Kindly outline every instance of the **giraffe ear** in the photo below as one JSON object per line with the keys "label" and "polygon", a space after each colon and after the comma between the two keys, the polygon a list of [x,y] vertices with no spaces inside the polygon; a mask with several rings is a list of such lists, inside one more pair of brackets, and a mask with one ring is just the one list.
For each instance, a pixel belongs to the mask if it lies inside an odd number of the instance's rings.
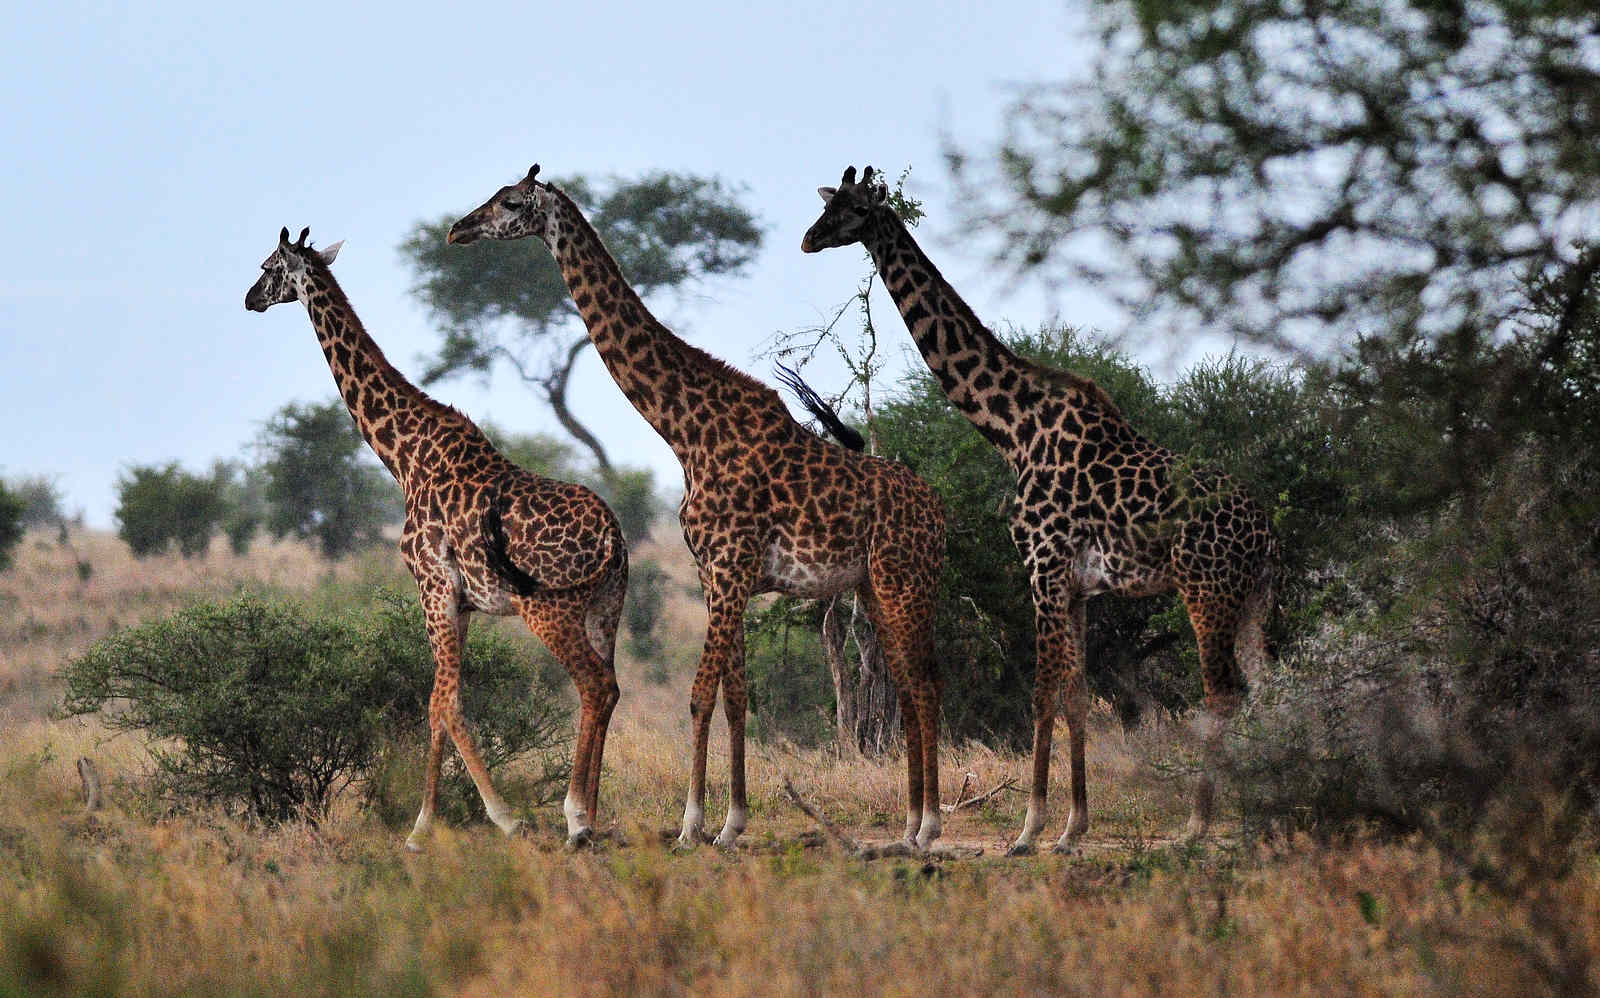
{"label": "giraffe ear", "polygon": [[836,187],[817,187],[817,192],[825,204],[831,203],[831,201],[838,191]]}
{"label": "giraffe ear", "polygon": [[336,258],[343,244],[344,240],[340,240],[318,251],[325,265],[331,265]]}

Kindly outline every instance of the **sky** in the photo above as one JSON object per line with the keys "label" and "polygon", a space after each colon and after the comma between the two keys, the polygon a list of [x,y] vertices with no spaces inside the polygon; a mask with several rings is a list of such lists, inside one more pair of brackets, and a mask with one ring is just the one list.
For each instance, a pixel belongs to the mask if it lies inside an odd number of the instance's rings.
{"label": "sky", "polygon": [[[438,325],[410,292],[416,278],[397,248],[416,221],[466,212],[539,161],[545,174],[630,178],[655,169],[716,176],[741,191],[766,236],[747,278],[710,280],[656,310],[683,337],[771,383],[771,362],[757,354],[775,333],[816,325],[851,295],[869,265],[858,247],[803,256],[798,243],[822,207],[814,189],[836,183],[844,166],[913,167],[907,191],[924,201],[923,246],[985,321],[1031,327],[1053,318],[1113,332],[1122,317],[1090,289],[1043,290],[998,269],[978,239],[960,234],[960,205],[940,154],[946,136],[976,155],[992,150],[1018,85],[1088,70],[1093,53],[1080,8],[1067,0],[764,4],[476,3],[361,5],[283,3],[254,5],[170,2],[16,4],[2,15],[9,58],[0,66],[0,131],[9,150],[3,209],[10,237],[0,242],[0,399],[10,415],[0,436],[0,477],[47,476],[91,526],[114,527],[117,478],[132,466],[177,461],[198,472],[220,458],[246,458],[265,421],[286,402],[332,399],[335,386],[301,305],[250,314],[241,303],[282,228],[310,227],[316,245],[345,241],[334,271],[368,330],[401,371],[416,379],[439,339]],[[590,355],[574,375],[573,407],[621,463],[652,467],[664,493],[682,487],[675,459]],[[551,414],[504,368],[487,380],[464,376],[430,386],[433,396],[513,432],[561,433]],[[884,380],[917,359],[886,296],[873,304],[896,361]],[[843,366],[823,360],[806,374],[825,395],[845,382]]]}

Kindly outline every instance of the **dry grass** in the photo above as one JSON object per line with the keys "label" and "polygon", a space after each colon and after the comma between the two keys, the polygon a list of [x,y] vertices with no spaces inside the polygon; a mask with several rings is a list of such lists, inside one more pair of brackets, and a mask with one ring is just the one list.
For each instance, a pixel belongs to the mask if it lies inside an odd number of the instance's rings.
{"label": "dry grass", "polygon": [[[137,779],[143,749],[130,738],[106,743],[93,722],[51,720],[55,668],[109,628],[247,585],[313,595],[327,578],[354,584],[397,578],[392,550],[329,569],[298,545],[270,545],[242,561],[217,550],[206,562],[132,562],[108,537],[76,534],[72,541],[97,570],[83,587],[52,537],[30,539],[19,568],[2,578],[0,830],[0,994],[339,994],[908,994],[1518,994],[1600,987],[1600,867],[1589,857],[1572,876],[1515,901],[1493,895],[1422,846],[1363,844],[1330,851],[1291,843],[1270,854],[1170,845],[1186,813],[1180,791],[1148,763],[1171,753],[1178,734],[1160,729],[1125,737],[1098,714],[1089,759],[1095,830],[1083,855],[1004,860],[996,852],[1019,824],[1025,797],[1010,793],[948,819],[946,838],[984,846],[985,856],[967,861],[854,860],[813,842],[808,821],[777,793],[787,774],[815,804],[863,838],[893,838],[903,822],[903,764],[767,745],[751,750],[751,825],[742,851],[673,854],[660,838],[680,815],[688,755],[687,690],[704,616],[687,595],[668,601],[669,682],[646,683],[647,662],[621,661],[623,692],[606,758],[602,821],[620,836],[590,854],[562,850],[558,813],[540,813],[532,837],[508,842],[487,824],[438,831],[424,856],[405,855],[398,835],[350,803],[321,825],[265,828],[211,813],[152,818],[113,780],[107,809],[84,815],[72,760],[92,753],[108,776]],[[946,799],[970,770],[974,791],[1025,774],[1026,760],[969,745],[944,747]],[[662,562],[683,593],[694,579],[682,548],[665,542],[634,554]],[[716,724],[710,768],[717,786],[726,772],[724,727]]]}

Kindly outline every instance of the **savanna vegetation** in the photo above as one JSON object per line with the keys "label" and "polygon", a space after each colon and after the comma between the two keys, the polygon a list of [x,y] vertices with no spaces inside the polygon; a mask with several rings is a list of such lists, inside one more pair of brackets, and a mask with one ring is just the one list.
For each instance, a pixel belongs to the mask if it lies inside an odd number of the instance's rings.
{"label": "savanna vegetation", "polygon": [[[503,449],[535,470],[592,483],[616,506],[635,548],[617,710],[607,747],[597,848],[567,852],[556,796],[571,742],[569,684],[516,621],[475,621],[466,706],[529,836],[503,839],[458,776],[425,854],[399,847],[419,801],[429,668],[408,581],[378,519],[335,535],[338,495],[287,489],[295,459],[360,484],[340,421],[292,406],[270,424],[254,464],[128,469],[121,539],[73,524],[47,477],[7,481],[0,500],[0,994],[906,994],[951,993],[1592,994],[1600,990],[1600,367],[1600,254],[1584,241],[1600,197],[1600,16],[1584,4],[1497,1],[1117,2],[1094,6],[1104,43],[1092,75],[1024,90],[996,150],[950,150],[975,228],[998,235],[996,264],[1031,280],[1091,279],[1121,295],[1156,330],[1227,329],[1242,347],[1159,380],[1122,345],[1063,326],[1000,330],[1018,352],[1095,378],[1141,430],[1195,462],[1225,466],[1271,514],[1286,551],[1271,639],[1278,658],[1225,740],[1224,821],[1209,841],[1178,842],[1196,747],[1184,719],[1199,696],[1187,620],[1170,597],[1094,602],[1090,615],[1090,833],[1076,855],[1000,859],[1022,817],[1033,610],[1004,526],[1011,484],[998,459],[917,368],[898,385],[873,384],[882,359],[865,283],[856,415],[878,451],[906,462],[940,489],[951,512],[950,554],[936,634],[945,682],[944,853],[865,860],[842,844],[899,837],[904,764],[892,731],[837,737],[827,643],[869,641],[856,623],[804,602],[767,601],[751,613],[751,824],[738,852],[672,850],[690,756],[687,690],[705,624],[693,567],[647,477],[616,467],[586,426],[566,426],[577,445],[487,428]],[[512,367],[559,415],[583,344],[539,254],[440,256],[437,227],[422,222],[407,245],[425,302],[447,325],[431,376]],[[647,294],[743,269],[760,242],[750,215],[718,181],[662,175],[609,186],[568,182]],[[712,739],[712,807],[727,762]]]}

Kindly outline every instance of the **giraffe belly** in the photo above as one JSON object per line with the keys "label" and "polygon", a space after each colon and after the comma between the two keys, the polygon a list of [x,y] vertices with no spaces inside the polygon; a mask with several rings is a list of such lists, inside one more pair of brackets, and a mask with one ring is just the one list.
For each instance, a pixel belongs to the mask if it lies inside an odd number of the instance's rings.
{"label": "giraffe belly", "polygon": [[780,540],[769,545],[763,563],[762,591],[776,591],[804,598],[823,598],[855,588],[865,576],[865,558],[849,561],[810,560],[792,551],[787,544]]}

